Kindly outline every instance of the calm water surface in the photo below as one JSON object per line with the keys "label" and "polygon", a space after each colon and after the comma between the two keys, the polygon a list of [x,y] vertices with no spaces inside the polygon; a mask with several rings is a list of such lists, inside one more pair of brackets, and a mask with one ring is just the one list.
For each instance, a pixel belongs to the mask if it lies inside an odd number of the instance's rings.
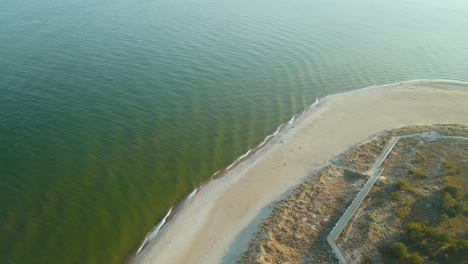
{"label": "calm water surface", "polygon": [[321,96],[371,85],[425,78],[468,80],[468,3],[463,0],[434,1],[412,0],[286,0],[94,0],[0,0],[0,263],[119,263],[138,248],[145,236],[165,214],[170,207],[199,183],[260,142],[279,125]]}

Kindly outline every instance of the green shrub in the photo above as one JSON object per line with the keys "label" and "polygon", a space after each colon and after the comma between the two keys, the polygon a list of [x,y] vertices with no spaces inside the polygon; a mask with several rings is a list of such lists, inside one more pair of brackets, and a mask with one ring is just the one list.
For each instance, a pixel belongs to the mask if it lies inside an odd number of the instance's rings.
{"label": "green shrub", "polygon": [[410,207],[412,205],[412,201],[410,199],[406,199],[404,203],[405,206]]}
{"label": "green shrub", "polygon": [[447,185],[444,189],[446,192],[450,193],[450,194],[454,199],[458,199],[462,197],[463,197],[463,192],[464,192],[462,187],[460,186],[451,185]]}
{"label": "green shrub", "polygon": [[412,264],[422,264],[423,262],[423,260],[421,256],[420,256],[418,252],[414,253],[405,257],[405,259],[404,257],[405,263]]}
{"label": "green shrub", "polygon": [[400,190],[405,190],[409,189],[410,184],[409,183],[406,179],[398,179],[396,182],[396,184]]}
{"label": "green shrub", "polygon": [[444,214],[441,215],[441,221],[443,222],[448,220],[449,219],[448,215],[444,213]]}
{"label": "green shrub", "polygon": [[419,246],[420,248],[426,251],[428,251],[426,250],[430,247],[428,247],[428,243],[426,239],[424,239],[420,241]]}
{"label": "green shrub", "polygon": [[397,242],[397,243],[392,244],[390,248],[391,252],[393,256],[399,259],[403,258],[407,256],[407,249],[406,245],[401,242]]}
{"label": "green shrub", "polygon": [[454,204],[455,202],[455,198],[454,200],[452,196],[449,192],[445,192],[442,194],[441,207],[444,211],[448,211]]}
{"label": "green shrub", "polygon": [[[445,188],[446,191],[443,193],[442,198],[440,203],[442,210],[448,214],[448,216],[453,217],[460,215],[461,215],[466,211],[468,206],[467,206],[466,202],[460,199],[463,195],[463,190],[457,186],[452,186],[450,185]],[[454,199],[455,196],[459,198],[459,200]]]}
{"label": "green shrub", "polygon": [[451,174],[457,174],[461,173],[461,169],[460,168],[456,166],[455,162],[446,159],[444,162],[445,167],[448,169]]}
{"label": "green shrub", "polygon": [[428,175],[427,174],[423,169],[415,167],[416,166],[412,166],[411,170],[410,168],[410,173],[417,177],[422,178],[428,178]]}
{"label": "green shrub", "polygon": [[401,194],[398,192],[394,192],[391,197],[392,199],[392,200],[396,201],[400,201],[402,198],[401,199]]}
{"label": "green shrub", "polygon": [[466,211],[467,207],[466,203],[463,201],[455,201],[453,205],[450,209],[450,213],[455,216],[461,215]]}
{"label": "green shrub", "polygon": [[425,228],[423,227],[426,225],[423,225],[415,223],[409,223],[407,227],[407,233],[408,237],[412,240],[416,240],[420,238],[424,232]]}
{"label": "green shrub", "polygon": [[460,252],[464,253],[468,252],[468,240],[466,240],[460,239],[462,240],[458,240],[453,243],[451,247],[454,251],[455,252]]}
{"label": "green shrub", "polygon": [[404,206],[400,208],[396,211],[396,215],[399,216],[397,217],[403,220],[404,219],[410,214],[411,208],[408,206]]}
{"label": "green shrub", "polygon": [[415,264],[419,264],[423,263],[422,260],[421,256],[417,253],[410,254],[409,255],[407,246],[401,242],[398,242],[391,245],[390,250],[391,254],[397,259],[403,262],[404,263]]}
{"label": "green shrub", "polygon": [[449,233],[442,231],[434,227],[430,227],[425,224],[410,223],[407,227],[407,234],[410,239],[414,241],[418,241],[425,238],[432,240],[433,242],[440,243],[448,243],[452,242],[453,238],[452,237]]}

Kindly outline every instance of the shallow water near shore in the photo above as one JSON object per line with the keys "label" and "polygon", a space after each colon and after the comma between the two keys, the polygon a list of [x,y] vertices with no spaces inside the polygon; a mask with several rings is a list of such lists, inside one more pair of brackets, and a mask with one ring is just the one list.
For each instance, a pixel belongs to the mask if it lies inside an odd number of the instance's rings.
{"label": "shallow water near shore", "polygon": [[141,2],[101,0],[90,2],[84,0],[36,2],[5,0],[0,15],[0,263],[119,263],[136,251],[147,234],[179,199],[189,194],[196,185],[233,162],[318,98],[334,93],[375,85],[414,79],[445,79],[468,80],[468,36],[466,32],[468,5],[463,1],[452,0],[441,3],[429,3],[418,0],[401,2],[385,1],[374,4],[367,1],[235,1],[145,1]]}

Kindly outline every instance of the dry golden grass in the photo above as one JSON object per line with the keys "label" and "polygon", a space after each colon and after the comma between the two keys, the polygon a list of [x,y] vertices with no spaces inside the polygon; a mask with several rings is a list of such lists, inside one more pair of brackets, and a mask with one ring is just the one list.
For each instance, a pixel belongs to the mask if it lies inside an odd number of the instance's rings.
{"label": "dry golden grass", "polygon": [[440,124],[436,125],[426,125],[412,126],[408,126],[396,129],[389,131],[392,135],[402,135],[421,132],[433,130],[436,130],[443,134],[451,136],[463,136],[468,137],[468,127],[463,125],[455,124]]}
{"label": "dry golden grass", "polygon": [[[446,184],[461,185],[466,189],[468,181],[466,174],[452,173],[457,170],[468,171],[468,143],[453,139],[444,139],[437,142],[424,142],[418,138],[406,138],[400,140],[383,165],[385,169],[382,179],[382,184],[374,187],[357,213],[352,223],[346,227],[339,239],[349,258],[357,262],[387,263],[380,250],[399,238],[404,231],[404,226],[406,222],[428,220],[432,225],[440,222],[432,211],[441,195],[441,190]],[[334,258],[327,243],[326,238],[336,222],[350,203],[365,181],[366,177],[357,171],[344,168],[340,164],[366,171],[381,153],[392,136],[425,131],[436,130],[444,134],[468,136],[467,126],[449,125],[429,125],[408,127],[383,132],[377,139],[352,149],[341,156],[335,164],[328,166],[306,181],[275,205],[273,212],[263,223],[240,262],[264,264],[269,263],[330,263]],[[451,218],[440,227],[452,234],[468,233],[467,222],[459,218]],[[400,178],[408,182],[408,187],[399,189],[396,183]]]}
{"label": "dry golden grass", "polygon": [[392,138],[389,136],[384,136],[376,140],[372,141],[359,146],[346,153],[341,156],[341,162],[346,165],[354,167],[361,170],[365,171],[369,170],[375,160],[381,153]]}
{"label": "dry golden grass", "polygon": [[277,203],[272,213],[263,223],[247,251],[243,256],[243,261],[249,263],[298,263],[329,263],[330,251],[327,244],[323,242],[333,226],[340,216],[342,211],[350,204],[351,200],[358,191],[360,186],[352,186],[356,181],[365,179],[364,175],[351,170],[331,165],[318,173],[314,179],[310,179],[302,184],[284,199]]}

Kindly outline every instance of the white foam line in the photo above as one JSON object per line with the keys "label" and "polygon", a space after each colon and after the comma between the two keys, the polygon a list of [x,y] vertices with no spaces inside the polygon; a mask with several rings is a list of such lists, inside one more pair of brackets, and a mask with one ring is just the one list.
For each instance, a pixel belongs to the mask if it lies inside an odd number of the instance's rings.
{"label": "white foam line", "polygon": [[281,124],[273,134],[267,136],[264,140],[257,148],[261,148],[264,144],[265,145],[268,140],[273,137],[277,135],[279,131],[284,124]]}
{"label": "white foam line", "polygon": [[154,239],[159,232],[161,228],[165,223],[168,217],[172,211],[172,207],[163,219],[156,227],[153,231],[149,233],[138,250],[136,254],[138,254],[147,243]]}
{"label": "white foam line", "polygon": [[316,100],[313,104],[312,104],[308,107],[311,108],[318,104],[319,100],[317,97]]}
{"label": "white foam line", "polygon": [[276,136],[279,132],[280,130],[284,125],[284,123],[280,125],[275,132],[275,133],[272,134],[272,136]]}
{"label": "white foam line", "polygon": [[238,161],[244,158],[248,155],[249,155],[249,154],[251,151],[251,149],[249,150],[244,154],[237,159],[236,161]]}
{"label": "white foam line", "polygon": [[295,119],[295,115],[289,120],[288,124],[292,124],[293,123]]}
{"label": "white foam line", "polygon": [[260,148],[267,142],[267,141],[270,137],[272,135],[268,135],[270,136],[267,136],[263,142],[257,147]]}
{"label": "white foam line", "polygon": [[230,170],[230,168],[232,168],[237,161],[238,160],[235,161],[226,168],[226,171]]}
{"label": "white foam line", "polygon": [[251,151],[251,149],[249,150],[244,154],[242,155],[237,159],[230,165],[225,169],[228,170],[231,168],[242,159],[246,157]]}
{"label": "white foam line", "polygon": [[146,237],[144,241],[138,250],[136,254],[140,254],[139,253],[143,247],[146,243]]}
{"label": "white foam line", "polygon": [[[316,98],[315,102],[305,108],[304,111],[300,114],[302,115],[306,113],[307,111],[316,106],[319,102],[319,98]],[[328,96],[328,95],[324,97],[325,98],[329,97]]]}
{"label": "white foam line", "polygon": [[380,87],[395,86],[401,84],[408,84],[422,82],[436,82],[441,81],[458,82],[463,82],[461,83],[465,82],[460,80],[440,79],[417,79],[413,80],[410,80],[392,83],[386,84],[377,84],[370,86],[364,87],[365,90],[365,88]]}
{"label": "white foam line", "polygon": [[191,192],[187,198],[187,200],[191,200],[189,199],[193,198],[193,196],[197,193],[197,189],[193,189],[195,190]]}

